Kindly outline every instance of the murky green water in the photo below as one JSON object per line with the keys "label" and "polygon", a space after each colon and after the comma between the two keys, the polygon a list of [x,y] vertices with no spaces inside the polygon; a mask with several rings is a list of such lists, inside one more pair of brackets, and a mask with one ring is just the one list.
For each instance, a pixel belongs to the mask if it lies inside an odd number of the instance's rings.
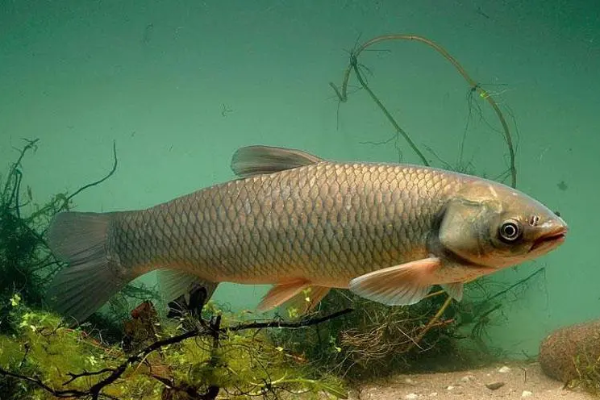
{"label": "murky green water", "polygon": [[[545,257],[495,274],[484,290],[488,298],[502,292],[486,310],[482,337],[487,345],[513,357],[536,356],[541,338],[557,327],[598,317],[600,271],[597,258],[599,216],[597,210],[600,138],[600,7],[593,1],[572,3],[555,1],[327,1],[100,1],[4,1],[0,10],[0,156],[3,179],[26,139],[39,139],[36,152],[23,159],[21,189],[32,197],[22,207],[23,216],[35,211],[33,203],[44,204],[56,193],[73,191],[104,176],[112,166],[112,143],[116,142],[119,164],[114,176],[76,196],[73,210],[98,212],[145,208],[234,177],[229,160],[238,147],[255,144],[297,148],[334,160],[422,162],[353,74],[350,81],[348,102],[340,103],[330,84],[341,85],[351,50],[377,35],[417,34],[441,45],[459,61],[478,86],[471,86],[441,54],[419,41],[387,41],[373,46],[359,56],[358,65],[370,88],[432,165],[456,169],[510,183],[510,161],[505,132],[487,98],[490,94],[505,117],[514,144],[517,187],[561,213],[571,229],[564,245]],[[214,299],[236,310],[253,310],[269,287],[226,284],[219,287]],[[467,299],[479,299],[484,294],[475,282],[467,286]],[[153,285],[156,276],[151,273],[140,281]],[[510,287],[529,277],[525,284]]]}

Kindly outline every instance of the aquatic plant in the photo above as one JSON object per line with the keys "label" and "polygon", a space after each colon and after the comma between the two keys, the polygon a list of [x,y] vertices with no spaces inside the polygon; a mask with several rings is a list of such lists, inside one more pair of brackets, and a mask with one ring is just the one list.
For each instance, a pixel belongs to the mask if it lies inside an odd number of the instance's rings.
{"label": "aquatic plant", "polygon": [[476,93],[491,106],[501,125],[503,134],[507,147],[509,159],[509,172],[511,179],[511,186],[516,187],[517,181],[516,157],[512,134],[506,119],[503,113],[491,92],[486,90],[470,76],[463,66],[445,49],[440,45],[431,40],[421,36],[408,34],[389,34],[375,37],[354,48],[350,53],[349,63],[344,72],[341,88],[330,81],[330,85],[340,102],[347,102],[349,80],[353,72],[360,85],[369,95],[393,127],[396,133],[393,139],[397,141],[398,137],[402,136],[424,165],[430,165],[422,150],[415,143],[407,131],[403,129],[380,99],[367,83],[361,70],[367,68],[359,60],[359,56],[364,52],[379,43],[393,41],[415,41],[426,45],[433,49],[453,65],[457,71],[465,80],[469,86],[469,104],[472,105],[472,95]]}
{"label": "aquatic plant", "polygon": [[480,351],[480,355],[485,355],[493,357],[502,357],[504,352],[500,349],[491,347],[487,342],[488,337],[487,330],[489,326],[498,322],[502,315],[502,307],[509,303],[522,297],[534,280],[544,278],[545,268],[538,268],[527,276],[511,284],[501,284],[496,282],[489,276],[481,278],[471,283],[469,290],[469,296],[462,303],[454,303],[448,312],[456,319],[457,337],[468,340]]}
{"label": "aquatic plant", "polygon": [[[45,241],[44,234],[51,219],[59,212],[70,210],[73,205],[73,199],[82,192],[102,183],[115,173],[118,163],[115,146],[113,146],[113,167],[103,178],[80,187],[72,193],[63,192],[55,195],[45,203],[39,204],[34,202],[33,188],[23,185],[23,162],[27,154],[36,151],[39,140],[25,140],[25,145],[19,150],[17,160],[10,165],[7,173],[0,181],[0,277],[0,332],[9,331],[14,328],[9,322],[10,300],[15,298],[31,307],[38,308],[43,307],[45,286],[56,272],[65,265],[56,259],[50,251]],[[107,318],[97,314],[89,322],[102,326],[116,341],[122,330],[116,320],[127,318],[129,306],[127,302],[134,300],[157,299],[157,293],[139,285],[129,285],[117,296],[110,301],[111,317]]]}
{"label": "aquatic plant", "polygon": [[[346,291],[332,290],[313,315],[326,314],[336,309],[353,308],[355,312],[302,331],[271,331],[273,342],[282,347],[289,348],[320,368],[351,380],[363,380],[408,370],[425,358],[434,356],[441,348],[445,353],[452,345],[450,336],[454,329],[454,320],[442,318],[435,313],[447,300],[439,292],[410,307],[403,306],[391,307],[362,298]],[[296,309],[288,309],[288,316],[295,317]]]}
{"label": "aquatic plant", "polygon": [[[587,352],[583,352],[575,356],[573,361],[578,376],[566,383],[566,387],[573,389],[579,387],[593,395],[600,397],[600,358],[592,357]],[[597,336],[596,340],[600,340]]]}
{"label": "aquatic plant", "polygon": [[[28,140],[25,145],[20,151],[17,159],[9,168],[8,172],[3,178],[0,194],[0,273],[2,277],[0,281],[0,330],[7,330],[9,326],[6,322],[9,300],[16,292],[22,301],[35,306],[41,306],[43,298],[43,290],[44,284],[49,275],[60,267],[59,263],[47,249],[43,236],[43,231],[49,220],[56,213],[69,208],[71,198],[62,193],[56,195],[43,206],[32,205],[33,199],[32,191],[29,186],[23,187],[22,161],[27,153],[37,149],[38,140]],[[23,215],[22,211],[24,207],[34,208],[30,215]]]}
{"label": "aquatic plant", "polygon": [[[301,331],[271,331],[271,338],[276,345],[289,349],[316,367],[345,378],[352,382],[369,380],[403,372],[413,372],[419,370],[452,370],[465,367],[474,367],[494,360],[504,354],[498,349],[492,348],[485,343],[487,326],[497,319],[502,305],[507,303],[509,295],[519,297],[523,289],[545,270],[539,269],[526,277],[510,285],[500,285],[487,278],[478,281],[469,289],[470,295],[461,302],[451,302],[442,290],[435,291],[416,305],[392,307],[365,299],[346,291],[333,290],[310,315],[315,316],[346,308],[353,308],[354,312]],[[299,314],[297,308],[288,308],[286,318],[296,318]],[[306,300],[310,301],[310,292],[305,292]]]}
{"label": "aquatic plant", "polygon": [[274,346],[267,338],[263,330],[270,328],[305,328],[344,314],[347,310],[324,317],[304,320],[292,323],[280,321],[236,322],[236,315],[223,315],[214,303],[209,303],[195,318],[189,313],[170,321],[160,321],[150,302],[143,303],[131,314],[135,317],[130,321],[136,336],[126,350],[91,337],[81,328],[72,329],[64,325],[61,319],[51,314],[35,312],[15,300],[11,305],[11,317],[18,325],[16,335],[0,336],[0,385],[4,398],[93,398],[123,399],[127,398],[162,399],[215,399],[219,393],[226,393],[228,398],[279,398],[286,393],[293,393],[293,398],[314,398],[320,393],[325,393],[334,398],[347,398],[340,379],[316,371],[305,364],[286,349]]}

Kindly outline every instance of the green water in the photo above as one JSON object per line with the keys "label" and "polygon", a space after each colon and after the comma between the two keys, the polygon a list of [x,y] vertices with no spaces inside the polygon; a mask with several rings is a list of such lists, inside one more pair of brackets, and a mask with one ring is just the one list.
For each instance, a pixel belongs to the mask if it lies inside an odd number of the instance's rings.
{"label": "green water", "polygon": [[[103,184],[76,197],[76,210],[96,212],[144,208],[231,178],[230,157],[242,145],[261,144],[298,148],[334,160],[421,162],[402,138],[385,144],[375,145],[392,137],[395,131],[364,90],[352,91],[348,102],[340,105],[328,82],[340,85],[351,47],[378,35],[397,33],[421,34],[445,47],[496,100],[506,115],[515,138],[519,188],[561,213],[571,228],[565,245],[541,259],[495,274],[496,282],[512,284],[544,266],[544,271],[524,289],[508,297],[488,330],[490,342],[515,356],[536,354],[540,340],[555,327],[599,317],[600,293],[598,187],[600,172],[600,5],[595,1],[350,1],[86,1],[11,1],[2,2],[0,12],[0,156],[2,171],[14,158],[23,138],[40,138],[38,151],[26,161],[23,173],[36,201],[43,202],[55,193],[75,189],[104,175],[111,167],[111,144],[116,140],[119,162],[117,173]],[[449,63],[425,45],[412,42],[389,42],[361,55],[360,61],[372,72],[367,81],[391,113],[436,166],[442,165],[426,147],[450,165],[471,162],[475,174],[495,177],[507,169],[506,144],[491,108],[474,94]],[[216,292],[216,300],[230,304],[235,309],[254,308],[267,288],[224,284]],[[484,115],[469,111],[469,104],[479,105]],[[460,158],[462,137],[466,142]]]}

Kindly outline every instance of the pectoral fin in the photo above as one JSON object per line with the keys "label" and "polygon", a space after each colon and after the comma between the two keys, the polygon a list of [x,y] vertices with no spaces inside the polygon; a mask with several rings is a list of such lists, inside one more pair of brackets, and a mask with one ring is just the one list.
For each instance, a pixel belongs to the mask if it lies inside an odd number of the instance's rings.
{"label": "pectoral fin", "polygon": [[259,304],[257,310],[261,312],[267,311],[280,305],[288,301],[311,285],[309,282],[303,279],[295,280],[278,284],[272,287]]}
{"label": "pectoral fin", "polygon": [[434,272],[440,267],[441,263],[439,258],[432,257],[396,266],[378,270],[358,277],[351,281],[349,287],[350,291],[362,297],[388,305],[408,305],[417,303],[427,295],[432,285],[435,284],[433,277]]}

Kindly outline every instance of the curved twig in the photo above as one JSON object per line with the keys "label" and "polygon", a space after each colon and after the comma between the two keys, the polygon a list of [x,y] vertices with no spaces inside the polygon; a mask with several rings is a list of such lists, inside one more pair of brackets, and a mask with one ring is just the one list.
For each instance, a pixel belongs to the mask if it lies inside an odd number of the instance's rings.
{"label": "curved twig", "polygon": [[406,139],[417,154],[427,164],[423,155],[416,147],[410,138],[398,125],[388,112],[376,98],[370,89],[365,85],[357,67],[357,59],[361,53],[371,46],[385,41],[400,40],[416,41],[427,45],[435,50],[450,62],[466,81],[472,90],[477,91],[482,99],[486,100],[493,109],[501,123],[505,139],[509,153],[509,159],[511,175],[511,186],[516,188],[517,182],[516,158],[512,136],[507,122],[503,114],[498,105],[489,92],[484,89],[473,79],[456,59],[447,51],[443,47],[432,41],[421,36],[409,34],[394,34],[378,36],[362,44],[359,48],[352,52],[350,62],[344,73],[341,89],[334,84],[330,82],[330,85],[333,89],[341,102],[346,102],[348,97],[348,84],[351,72],[354,71],[361,84],[369,93],[399,133]]}
{"label": "curved twig", "polygon": [[94,182],[85,185],[81,187],[73,193],[66,197],[65,203],[66,201],[67,205],[69,201],[78,194],[85,190],[89,188],[97,185],[103,182],[112,176],[115,172],[117,168],[118,162],[116,151],[116,140],[113,143],[113,166],[110,172],[102,178]]}

